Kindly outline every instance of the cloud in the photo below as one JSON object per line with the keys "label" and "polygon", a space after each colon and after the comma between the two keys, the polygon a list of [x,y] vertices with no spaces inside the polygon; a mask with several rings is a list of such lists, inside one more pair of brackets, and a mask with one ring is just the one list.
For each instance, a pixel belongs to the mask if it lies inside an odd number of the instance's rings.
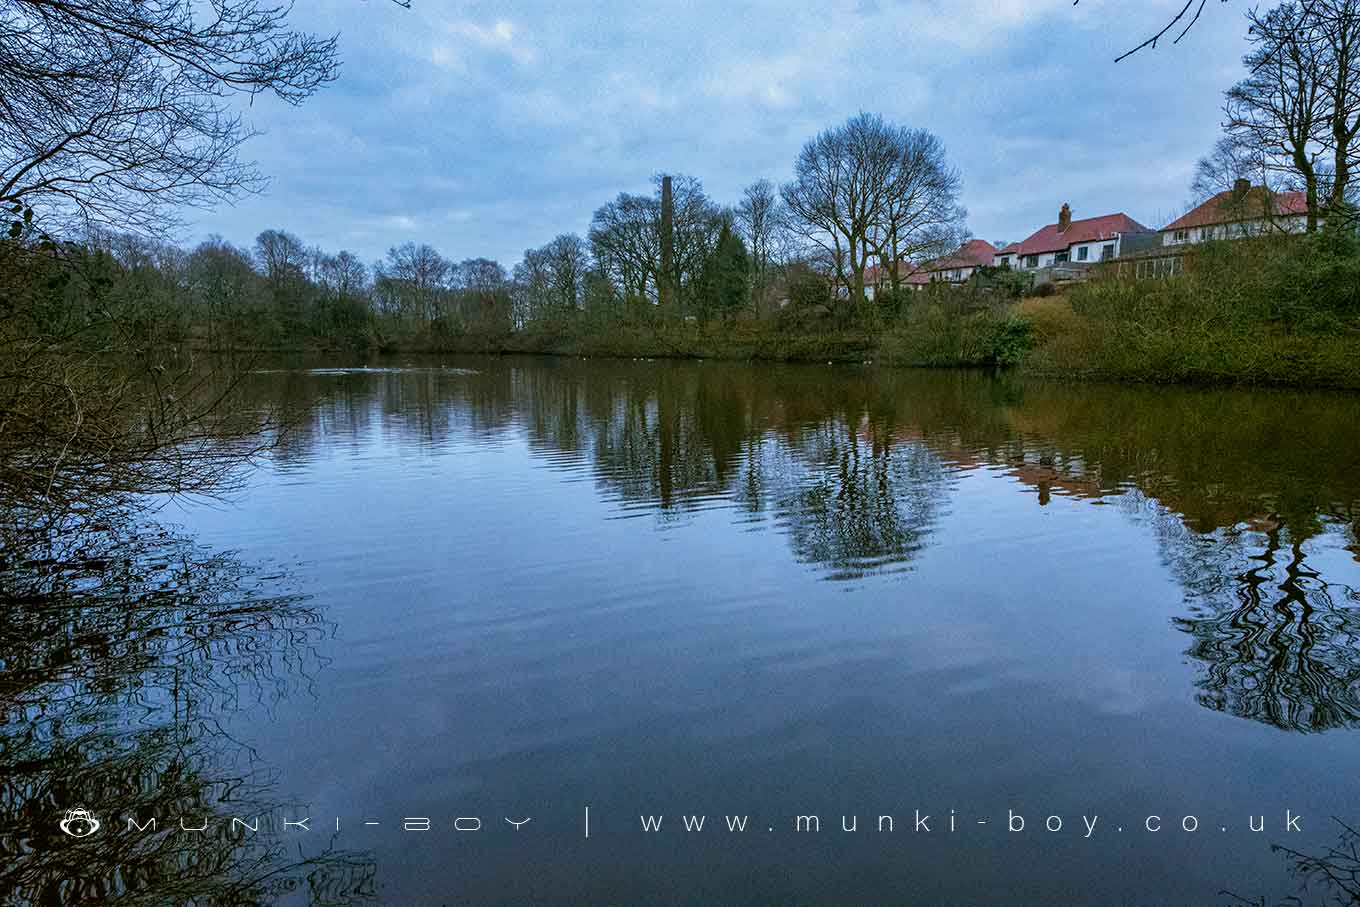
{"label": "cloud", "polygon": [[436,39],[430,51],[430,59],[440,68],[463,74],[469,72],[467,56],[469,50],[506,55],[523,66],[532,63],[536,57],[535,49],[524,40],[516,26],[510,21],[502,18],[488,24],[469,21],[457,21],[446,24],[441,38]]}
{"label": "cloud", "polygon": [[962,173],[971,229],[978,236],[1019,238],[1053,220],[1062,201],[1085,216],[1123,210],[1147,224],[1183,205],[1194,160],[1208,149],[1219,129],[1221,93],[1238,74],[1245,30],[1240,11],[1213,3],[1186,40],[1113,64],[1113,58],[1165,24],[1184,0],[1154,0],[1135,6],[1095,0],[958,0],[954,2],[834,0],[822,5],[665,0],[641,6],[616,0],[590,4],[417,0],[409,12],[381,3],[294,10],[297,26],[328,33],[339,28],[345,64],[340,80],[298,109],[259,98],[245,113],[267,133],[246,147],[273,178],[267,195],[202,215],[194,230],[248,243],[263,227],[285,227],[330,250],[349,245],[369,260],[406,238],[429,242],[451,257],[495,256],[509,266],[523,251],[563,232],[584,232],[594,209],[621,191],[646,192],[660,169],[693,174],[721,201],[732,202],[756,178],[787,179],[800,145],[813,134],[863,109],[939,134]]}

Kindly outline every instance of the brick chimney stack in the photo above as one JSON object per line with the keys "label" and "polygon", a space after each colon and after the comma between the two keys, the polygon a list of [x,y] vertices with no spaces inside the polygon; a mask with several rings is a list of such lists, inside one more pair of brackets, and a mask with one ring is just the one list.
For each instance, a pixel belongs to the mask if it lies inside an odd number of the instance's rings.
{"label": "brick chimney stack", "polygon": [[1251,181],[1246,178],[1239,178],[1234,181],[1232,193],[1234,200],[1240,201],[1246,197],[1252,187]]}
{"label": "brick chimney stack", "polygon": [[1058,218],[1058,232],[1063,233],[1069,228],[1072,221],[1070,205],[1064,202],[1060,210]]}

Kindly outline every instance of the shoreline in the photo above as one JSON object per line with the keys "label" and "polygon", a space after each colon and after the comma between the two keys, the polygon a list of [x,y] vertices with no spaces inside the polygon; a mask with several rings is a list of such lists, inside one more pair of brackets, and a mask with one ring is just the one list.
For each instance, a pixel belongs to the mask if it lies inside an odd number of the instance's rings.
{"label": "shoreline", "polygon": [[[197,344],[188,347],[194,355],[260,355],[383,358],[407,356],[471,355],[497,357],[538,357],[626,362],[647,360],[696,361],[774,365],[834,365],[941,371],[974,371],[1006,374],[1024,378],[1065,383],[1157,387],[1268,389],[1360,393],[1360,381],[1341,374],[1330,380],[1308,380],[1298,377],[1253,378],[1248,374],[1219,373],[1192,377],[1120,373],[1096,368],[1080,371],[1049,367],[1031,360],[1042,357],[1043,347],[1039,347],[1018,364],[1006,364],[960,361],[922,361],[903,356],[863,335],[790,335],[767,338],[765,343],[699,344],[680,346],[671,341],[630,347],[576,342],[553,344],[531,343],[472,335],[450,343],[357,347],[256,347],[214,351]],[[770,349],[780,343],[817,349],[795,350]]]}

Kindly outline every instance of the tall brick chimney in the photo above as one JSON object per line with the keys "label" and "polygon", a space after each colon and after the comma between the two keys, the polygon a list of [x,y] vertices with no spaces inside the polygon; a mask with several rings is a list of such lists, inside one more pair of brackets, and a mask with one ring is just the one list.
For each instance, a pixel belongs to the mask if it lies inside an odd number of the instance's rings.
{"label": "tall brick chimney", "polygon": [[1064,202],[1060,210],[1058,218],[1058,232],[1063,233],[1069,228],[1072,219],[1070,205]]}
{"label": "tall brick chimney", "polygon": [[1232,196],[1234,200],[1239,201],[1243,200],[1247,195],[1251,189],[1252,185],[1250,180],[1246,178],[1239,178],[1234,181],[1232,192]]}

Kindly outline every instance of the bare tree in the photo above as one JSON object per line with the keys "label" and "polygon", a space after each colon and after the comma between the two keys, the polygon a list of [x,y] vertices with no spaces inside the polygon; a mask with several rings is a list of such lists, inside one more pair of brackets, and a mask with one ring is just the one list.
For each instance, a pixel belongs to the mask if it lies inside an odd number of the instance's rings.
{"label": "bare tree", "polygon": [[384,281],[387,306],[408,322],[428,324],[442,314],[444,301],[454,266],[429,245],[408,242],[400,246],[389,249],[386,261],[377,267],[374,279]]}
{"label": "bare tree", "polygon": [[586,277],[591,267],[588,248],[584,240],[576,234],[561,234],[543,248],[548,272],[548,291],[550,303],[557,308],[564,310],[573,310],[579,307],[584,292]]}
{"label": "bare tree", "polygon": [[1240,180],[1247,180],[1254,185],[1269,185],[1272,176],[1267,170],[1263,156],[1258,148],[1237,140],[1234,136],[1228,135],[1216,140],[1211,152],[1198,160],[1191,186],[1192,196],[1196,204],[1202,203],[1223,192],[1232,190]]}
{"label": "bare tree", "polygon": [[861,113],[840,126],[824,131],[805,144],[795,164],[795,176],[780,192],[801,235],[827,254],[853,303],[865,300],[865,270],[873,257],[888,255],[894,264],[903,256],[949,245],[961,224],[963,213],[956,203],[960,177],[945,161],[943,145],[928,132],[891,126],[878,115]]}
{"label": "bare tree", "polygon": [[456,291],[459,312],[464,324],[475,322],[484,327],[504,328],[510,325],[510,290],[509,277],[503,267],[496,261],[485,258],[475,258],[462,261],[451,271],[451,283]]}
{"label": "bare tree", "polygon": [[861,113],[840,126],[825,130],[806,143],[795,162],[794,179],[782,187],[781,194],[803,236],[830,254],[842,284],[849,289],[851,302],[864,302],[864,275],[872,250],[870,234],[882,216],[895,155],[890,129],[879,116]]}
{"label": "bare tree", "polygon": [[261,279],[253,267],[250,254],[230,244],[218,236],[213,236],[195,248],[190,254],[188,264],[188,294],[192,304],[203,315],[209,347],[214,350],[230,349],[248,332],[260,333],[256,315],[262,295]]}
{"label": "bare tree", "polygon": [[263,184],[260,172],[237,156],[249,134],[229,104],[230,95],[269,92],[289,103],[299,103],[337,74],[336,40],[286,30],[288,8],[250,0],[215,0],[208,15],[194,0],[0,0],[0,205],[32,207],[55,228],[74,221],[112,224],[120,229],[164,233],[173,223],[172,207],[229,199]]}
{"label": "bare tree", "polygon": [[[1144,49],[1155,49],[1159,43],[1170,34],[1176,34],[1171,44],[1178,44],[1199,20],[1208,0],[1185,0],[1185,2],[1170,20],[1165,23],[1162,28],[1138,45],[1116,57],[1114,62],[1118,63]],[[1079,5],[1080,0],[1074,0],[1073,6]],[[1228,0],[1220,0],[1222,4]]]}
{"label": "bare tree", "polygon": [[660,257],[658,279],[658,305],[665,311],[669,311],[676,303],[678,281],[675,264],[675,210],[673,188],[673,177],[668,174],[663,174],[659,176],[660,182],[659,237]]}
{"label": "bare tree", "polygon": [[1292,3],[1285,3],[1269,12],[1250,12],[1252,48],[1244,58],[1250,74],[1228,91],[1225,107],[1227,134],[1243,154],[1258,157],[1263,173],[1276,175],[1305,192],[1307,203],[1307,231],[1316,231],[1319,218],[1319,164],[1324,150],[1316,139],[1327,118],[1326,101],[1318,75],[1325,64],[1304,21],[1304,12]]}
{"label": "bare tree", "polygon": [[660,264],[659,210],[650,197],[621,193],[618,197],[595,211],[588,236],[594,258],[615,284],[622,289],[627,300],[643,301],[649,299],[649,287],[654,287]]}
{"label": "bare tree", "polygon": [[[205,491],[229,481],[235,466],[268,438],[257,433],[269,416],[235,408],[241,363],[205,368],[160,329],[142,299],[110,285],[108,260],[80,244],[59,245],[51,237],[91,237],[100,225],[142,234],[163,234],[174,228],[174,208],[229,199],[261,185],[262,175],[238,154],[249,133],[233,110],[233,97],[268,92],[288,103],[299,103],[337,75],[335,40],[287,30],[288,6],[247,0],[0,0],[0,207],[19,216],[0,249],[0,502],[23,513],[20,520],[57,529],[148,493]],[[232,249],[210,248],[188,259],[182,276],[187,294],[202,295],[209,280],[233,294],[251,295],[255,289]],[[65,287],[59,307],[44,295],[52,284]]]}
{"label": "bare tree", "polygon": [[948,164],[943,142],[925,129],[900,129],[896,135],[898,157],[892,171],[880,221],[871,231],[870,238],[874,252],[887,271],[890,288],[895,292],[900,289],[904,264],[937,257],[957,248],[965,238],[964,221],[967,213],[957,203],[962,181],[958,169]]}
{"label": "bare tree", "polygon": [[[649,197],[624,193],[595,211],[589,234],[591,251],[598,267],[633,301],[659,302],[659,290],[664,271],[662,263],[661,184],[663,176],[656,177],[657,194]],[[705,194],[699,180],[683,175],[671,175],[673,208],[672,221],[673,244],[671,269],[678,296],[683,300],[692,296],[706,260],[716,244],[722,225],[722,212]]]}
{"label": "bare tree", "polygon": [[771,267],[779,257],[780,240],[785,227],[785,212],[776,186],[769,179],[761,179],[747,186],[734,212],[735,221],[749,250],[755,291],[754,298],[759,299],[768,281]]}
{"label": "bare tree", "polygon": [[546,312],[549,303],[551,277],[546,251],[542,249],[527,249],[512,271],[512,318],[516,328],[522,328]]}
{"label": "bare tree", "polygon": [[1348,201],[1353,171],[1360,166],[1360,151],[1355,144],[1360,131],[1360,0],[1309,0],[1305,16],[1312,28],[1313,40],[1321,46],[1322,65],[1318,77],[1326,103],[1326,124],[1321,140],[1331,154],[1330,185],[1324,205],[1330,223],[1350,217]]}
{"label": "bare tree", "polygon": [[725,219],[725,212],[705,194],[702,184],[697,178],[676,174],[673,178],[674,196],[674,268],[680,303],[687,310],[694,308],[701,278],[708,259],[716,247]]}
{"label": "bare tree", "polygon": [[255,251],[259,264],[267,279],[273,284],[281,284],[287,281],[303,278],[310,254],[304,243],[295,235],[283,230],[269,229],[258,234],[255,244]]}
{"label": "bare tree", "polygon": [[331,299],[337,301],[345,301],[360,298],[367,285],[367,269],[357,255],[345,249],[334,255],[323,255],[318,266],[318,283]]}

